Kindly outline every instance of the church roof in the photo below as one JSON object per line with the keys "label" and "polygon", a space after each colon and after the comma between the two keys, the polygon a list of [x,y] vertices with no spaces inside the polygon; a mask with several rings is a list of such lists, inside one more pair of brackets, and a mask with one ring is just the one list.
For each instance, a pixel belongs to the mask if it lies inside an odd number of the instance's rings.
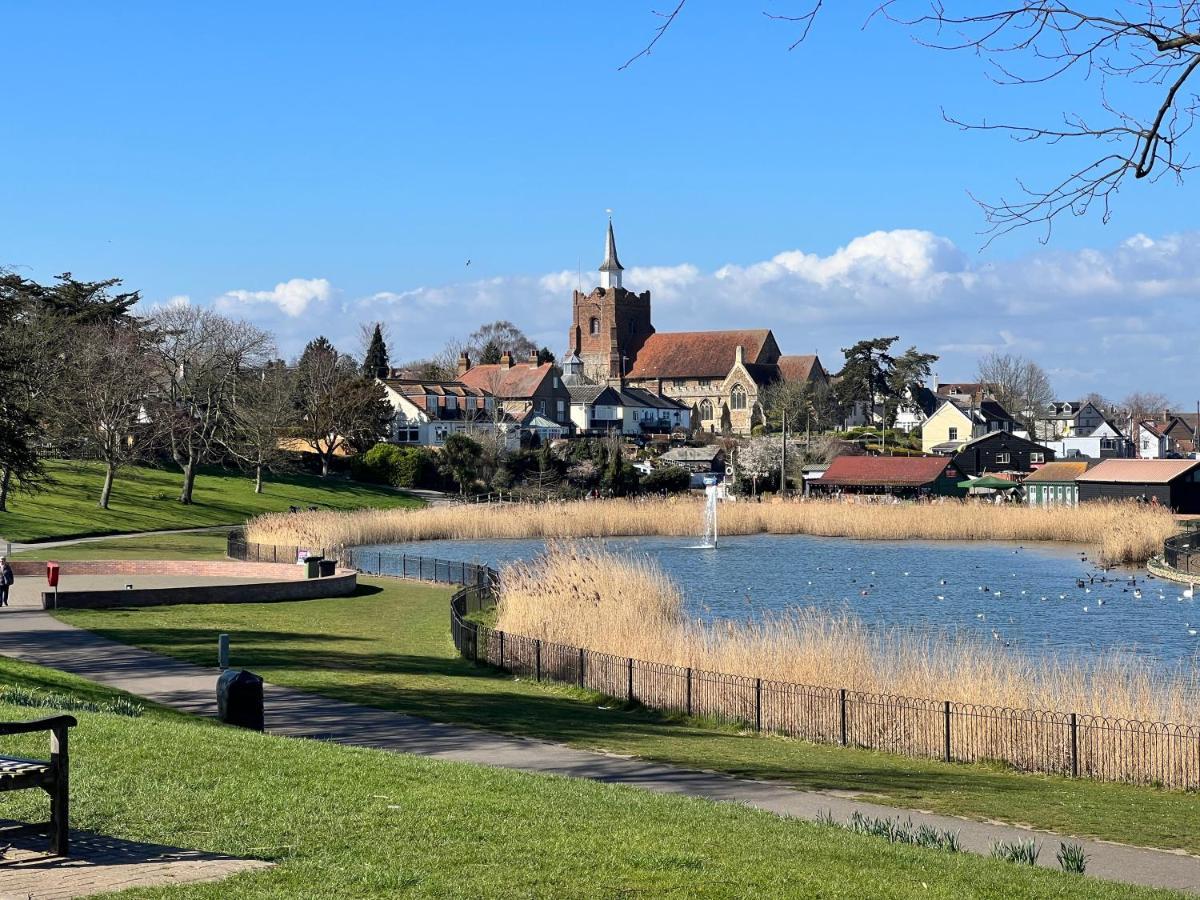
{"label": "church roof", "polygon": [[659,333],[650,335],[637,353],[633,366],[626,376],[632,379],[645,378],[724,378],[733,366],[738,345],[743,347],[745,362],[757,363],[772,335],[769,329],[750,330]]}
{"label": "church roof", "polygon": [[805,382],[811,379],[815,371],[820,371],[822,368],[817,355],[784,355],[779,357],[778,364],[781,378],[786,381],[793,382]]}
{"label": "church roof", "polygon": [[537,365],[527,363],[514,363],[508,370],[498,364],[484,364],[475,366],[461,375],[459,379],[464,385],[488,391],[500,399],[531,398],[554,367],[550,362]]}
{"label": "church roof", "polygon": [[617,254],[615,243],[615,238],[611,219],[609,220],[606,241],[605,258],[599,270],[603,272],[622,271],[624,267],[620,264]]}

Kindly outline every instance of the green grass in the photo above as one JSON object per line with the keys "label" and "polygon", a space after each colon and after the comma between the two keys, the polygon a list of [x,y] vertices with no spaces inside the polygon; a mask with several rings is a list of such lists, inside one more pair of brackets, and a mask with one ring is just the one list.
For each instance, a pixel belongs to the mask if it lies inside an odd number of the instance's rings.
{"label": "green grass", "polygon": [[1197,795],[1068,778],[1020,774],[1000,767],[957,765],[763,736],[624,705],[573,688],[512,679],[458,658],[448,638],[447,589],[387,579],[363,579],[359,597],[345,599],[242,606],[187,606],[118,611],[66,611],[59,617],[112,638],[196,663],[213,664],[217,633],[230,633],[234,664],[257,670],[273,682],[327,694],[345,700],[498,731],[532,735],[573,745],[750,777],[784,781],[805,789],[858,792],[873,801],[980,819],[993,819],[1135,844],[1200,853],[1200,821]]}
{"label": "green grass", "polygon": [[386,507],[421,506],[423,501],[396,491],[334,477],[326,479],[304,475],[272,476],[265,482],[263,495],[254,494],[253,481],[247,474],[205,469],[197,476],[192,505],[177,503],[182,477],[177,470],[130,466],[118,473],[108,511],[98,508],[104,469],[98,463],[50,461],[46,467],[54,482],[36,494],[17,493],[9,498],[9,510],[0,514],[0,536],[10,541],[35,541],[81,536],[239,524],[248,518],[264,512],[285,511],[291,506],[347,509],[371,506]]}
{"label": "green grass", "polygon": [[[659,795],[635,789],[237,731],[150,707],[141,718],[82,712],[72,738],[72,826],[106,835],[270,860],[278,865],[218,883],[131,890],[121,897],[255,898],[298,897],[700,897],[968,897],[1145,898],[1175,896],[982,858],[905,846],[823,825],[785,819],[741,806]],[[57,672],[0,660],[0,682],[79,693],[96,702],[113,699],[113,693]],[[40,791],[2,794],[3,816],[45,818]],[[38,757],[46,753],[46,735],[4,739],[3,751]],[[32,718],[41,711],[0,705],[0,720]]]}
{"label": "green grass", "polygon": [[225,557],[228,530],[219,531],[145,536],[134,538],[109,538],[60,547],[40,548],[14,553],[14,559],[63,561],[67,560],[120,559],[220,559]]}

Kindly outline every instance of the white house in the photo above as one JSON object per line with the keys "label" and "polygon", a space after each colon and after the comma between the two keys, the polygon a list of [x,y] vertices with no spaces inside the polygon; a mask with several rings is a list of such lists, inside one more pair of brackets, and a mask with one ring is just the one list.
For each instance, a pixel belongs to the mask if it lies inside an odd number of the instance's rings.
{"label": "white house", "polygon": [[563,383],[570,395],[570,420],[578,431],[618,431],[630,435],[688,430],[691,422],[691,408],[684,403],[640,387],[623,387],[599,384],[582,374],[582,364],[577,355],[569,353],[563,362]]}
{"label": "white house", "polygon": [[521,426],[496,406],[495,399],[486,391],[468,386],[456,381],[431,381],[401,378],[380,379],[395,414],[392,421],[391,438],[394,443],[439,447],[450,434],[488,432],[502,434],[506,448],[519,448]]}
{"label": "white house", "polygon": [[1138,423],[1135,441],[1137,458],[1146,459],[1155,459],[1167,457],[1170,450],[1170,440],[1161,427],[1152,422],[1145,421]]}

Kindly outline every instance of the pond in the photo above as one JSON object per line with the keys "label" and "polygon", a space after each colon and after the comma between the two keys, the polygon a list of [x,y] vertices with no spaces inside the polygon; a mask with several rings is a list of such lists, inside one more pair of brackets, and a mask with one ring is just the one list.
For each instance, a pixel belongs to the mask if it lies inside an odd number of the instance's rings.
{"label": "pond", "polygon": [[[1140,569],[1099,570],[1087,549],[1076,545],[867,541],[809,536],[763,535],[723,537],[718,549],[696,549],[696,539],[661,537],[609,539],[608,549],[653,558],[681,586],[692,615],[706,620],[743,619],[789,608],[813,608],[834,613],[851,612],[871,627],[898,627],[921,631],[948,630],[978,636],[1030,654],[1088,658],[1102,651],[1120,650],[1143,656],[1165,669],[1200,662],[1200,610],[1180,585],[1151,577]],[[376,549],[493,565],[533,558],[545,548],[542,540],[482,540],[478,541],[429,541]]]}

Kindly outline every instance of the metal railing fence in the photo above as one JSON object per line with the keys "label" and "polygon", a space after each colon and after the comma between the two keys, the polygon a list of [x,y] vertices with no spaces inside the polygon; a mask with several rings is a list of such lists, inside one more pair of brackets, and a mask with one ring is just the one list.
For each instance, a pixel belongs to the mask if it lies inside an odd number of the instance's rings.
{"label": "metal railing fence", "polygon": [[1163,560],[1168,567],[1182,574],[1200,577],[1200,531],[1190,530],[1166,539],[1164,543]]}
{"label": "metal railing fence", "polygon": [[[1001,762],[1018,770],[1191,790],[1200,789],[1200,727],[1043,710],[1018,709],[797,684],[645,661],[503,632],[469,618],[496,605],[499,573],[484,565],[350,547],[336,554],[341,562],[367,574],[391,575],[460,586],[449,599],[452,642],[462,657],[527,678],[571,684],[632,703],[821,743],[864,748],[950,762]],[[230,536],[232,558],[286,561],[296,548],[271,549]]]}

